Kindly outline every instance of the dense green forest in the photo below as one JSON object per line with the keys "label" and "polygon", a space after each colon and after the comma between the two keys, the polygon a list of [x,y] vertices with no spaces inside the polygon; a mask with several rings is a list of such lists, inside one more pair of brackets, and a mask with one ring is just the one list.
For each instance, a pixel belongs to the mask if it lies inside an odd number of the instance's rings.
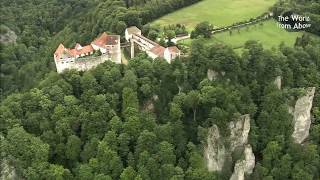
{"label": "dense green forest", "polygon": [[[16,44],[0,44],[1,82],[0,126],[0,170],[4,167],[13,171],[18,179],[81,179],[109,180],[113,179],[130,180],[216,180],[230,179],[232,169],[221,172],[209,172],[205,162],[203,150],[206,145],[207,129],[216,124],[219,128],[223,138],[230,135],[227,124],[241,115],[249,114],[251,118],[251,128],[249,136],[249,142],[256,158],[256,164],[252,174],[246,179],[281,180],[287,179],[302,180],[316,180],[320,178],[320,95],[318,91],[320,83],[320,42],[307,35],[297,38],[294,48],[283,45],[270,50],[263,49],[263,44],[253,41],[247,41],[241,54],[222,44],[204,45],[202,38],[194,40],[190,49],[190,55],[176,60],[169,64],[161,59],[153,60],[142,54],[129,61],[128,65],[106,62],[87,72],[67,71],[61,74],[55,72],[52,55],[57,45],[61,42],[68,46],[77,42],[86,43],[103,31],[122,35],[127,26],[135,25],[140,27],[154,19],[174,10],[196,2],[198,0],[102,0],[2,0],[1,7],[0,22],[15,32],[18,37]],[[312,121],[309,138],[302,144],[295,144],[291,137],[293,130],[293,118],[288,109],[294,106],[296,100],[304,94],[307,87],[316,87],[316,94],[313,100]],[[279,75],[282,79],[281,88],[277,87],[274,82]],[[208,69],[217,73],[211,81],[208,75]]]}
{"label": "dense green forest", "polygon": [[[201,39],[193,42],[191,56],[185,59],[177,60],[170,64],[160,60],[153,61],[142,54],[131,61],[128,66],[114,64],[107,62],[88,72],[69,71],[59,75],[53,71],[34,88],[24,93],[15,93],[7,97],[1,104],[0,110],[1,138],[1,156],[16,168],[18,174],[29,179],[200,179],[226,179],[227,176],[208,172],[202,158],[204,133],[202,129],[209,127],[214,123],[224,130],[226,124],[239,114],[250,114],[254,119],[249,141],[258,159],[251,179],[318,179],[320,170],[319,148],[320,142],[320,115],[319,111],[320,95],[316,94],[312,111],[314,116],[310,136],[304,145],[294,144],[290,137],[292,130],[292,117],[286,108],[292,100],[300,96],[302,88],[312,86],[319,87],[320,75],[319,42],[314,42],[306,37],[293,48],[281,46],[279,50],[264,50],[261,44],[254,42],[247,42],[245,52],[240,57],[230,48],[222,46],[203,47]],[[208,80],[206,74],[207,68],[226,73],[213,81]],[[273,81],[278,74],[283,77],[282,90],[276,88]]]}

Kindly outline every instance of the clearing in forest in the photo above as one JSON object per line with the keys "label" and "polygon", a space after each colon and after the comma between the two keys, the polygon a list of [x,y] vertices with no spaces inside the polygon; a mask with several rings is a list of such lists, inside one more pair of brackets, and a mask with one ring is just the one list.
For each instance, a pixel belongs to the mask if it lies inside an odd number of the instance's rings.
{"label": "clearing in forest", "polygon": [[[229,31],[224,32],[211,35],[213,37],[204,41],[208,44],[219,43],[223,43],[229,45],[234,48],[241,48],[247,40],[255,40],[263,44],[264,48],[270,49],[272,47],[278,47],[281,42],[284,42],[288,46],[293,46],[297,37],[302,36],[303,32],[289,32],[283,29],[277,27],[276,21],[272,20],[264,21],[262,26],[258,24],[253,25],[239,29],[239,32],[237,29],[233,30],[231,35]],[[191,44],[192,38],[187,40],[180,42],[187,45]],[[314,36],[312,37],[319,38]]]}
{"label": "clearing in forest", "polygon": [[223,26],[230,25],[237,22],[248,20],[256,17],[267,11],[277,0],[204,0],[197,3],[187,7],[181,9],[160,18],[151,24],[160,24],[161,26],[171,24],[176,24],[178,23],[186,25],[187,29],[191,30],[200,22],[204,21],[208,21],[214,25],[219,27]]}

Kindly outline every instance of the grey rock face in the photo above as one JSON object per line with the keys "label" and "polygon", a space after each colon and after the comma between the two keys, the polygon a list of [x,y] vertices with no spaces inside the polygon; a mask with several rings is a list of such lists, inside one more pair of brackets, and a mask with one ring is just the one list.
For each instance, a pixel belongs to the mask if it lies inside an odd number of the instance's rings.
{"label": "grey rock face", "polygon": [[282,82],[282,77],[281,76],[277,76],[274,82],[274,83],[280,91],[281,88]]}
{"label": "grey rock face", "polygon": [[229,124],[229,128],[231,133],[229,140],[230,140],[230,150],[233,151],[236,147],[241,146],[245,146],[243,145],[247,144],[249,131],[250,131],[250,119],[249,115],[242,115],[238,120],[230,122]]}
{"label": "grey rock face", "polygon": [[[250,115],[243,115],[238,119],[229,123],[229,128],[231,133],[229,137],[224,140],[220,137],[219,128],[215,125],[209,128],[207,140],[207,145],[204,149],[204,155],[207,162],[207,166],[209,171],[221,171],[226,161],[227,157],[231,157],[231,153],[238,147],[244,147],[243,153],[245,158],[237,161],[235,165],[234,170],[235,171],[233,176],[234,180],[244,178],[244,174],[251,174],[253,169],[255,165],[255,158],[251,146],[247,144],[248,140],[248,136],[250,129]],[[230,147],[227,149],[225,145],[227,141],[230,142]]]}
{"label": "grey rock face", "polygon": [[204,155],[207,162],[207,166],[209,171],[221,171],[224,163],[225,162],[226,154],[225,146],[224,145],[222,141],[221,143],[219,131],[218,126],[214,125],[210,128],[209,128],[207,140],[207,145],[204,150]]}
{"label": "grey rock face", "polygon": [[0,171],[1,177],[0,175],[0,180],[13,180],[20,179],[17,176],[16,172],[14,167],[10,166],[7,161],[7,159],[6,161],[5,159],[1,161],[0,167]]}
{"label": "grey rock face", "polygon": [[252,151],[252,149],[251,145],[246,145],[245,148],[244,153],[245,159],[241,160],[238,160],[235,165],[233,174],[232,175],[230,179],[231,180],[244,180],[245,178],[245,174],[249,174],[248,175],[252,173],[255,165],[255,157]]}
{"label": "grey rock face", "polygon": [[293,116],[294,114],[294,131],[292,135],[293,138],[295,142],[300,144],[301,143],[309,136],[309,132],[311,121],[311,112],[312,104],[315,92],[315,87],[312,87],[307,89],[307,91],[306,95],[298,99],[295,105],[294,111]]}
{"label": "grey rock face", "polygon": [[215,80],[216,80],[217,76],[218,76],[218,72],[215,71],[211,69],[208,69],[207,73],[207,77],[210,81]]}
{"label": "grey rock face", "polygon": [[1,24],[1,28],[5,29],[6,31],[6,33],[2,34],[0,34],[0,42],[4,44],[16,43],[17,37],[17,36],[14,31],[13,31],[6,26],[2,25]]}
{"label": "grey rock face", "polygon": [[235,163],[234,171],[230,179],[231,180],[244,180],[244,176],[245,172],[244,171],[245,161],[243,160],[239,161],[237,161],[236,165]]}

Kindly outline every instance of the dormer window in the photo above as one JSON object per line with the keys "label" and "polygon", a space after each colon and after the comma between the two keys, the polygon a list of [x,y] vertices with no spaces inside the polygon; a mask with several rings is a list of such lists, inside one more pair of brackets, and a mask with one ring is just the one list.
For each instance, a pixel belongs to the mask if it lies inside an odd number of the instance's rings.
{"label": "dormer window", "polygon": [[75,48],[77,50],[81,50],[82,48],[82,46],[78,43],[76,43]]}

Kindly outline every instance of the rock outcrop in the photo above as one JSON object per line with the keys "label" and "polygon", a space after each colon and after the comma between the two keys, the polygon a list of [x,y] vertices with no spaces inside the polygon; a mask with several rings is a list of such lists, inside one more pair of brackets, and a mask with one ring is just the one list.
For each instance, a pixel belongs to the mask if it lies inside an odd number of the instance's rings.
{"label": "rock outcrop", "polygon": [[306,95],[298,99],[295,105],[294,112],[293,111],[294,121],[294,131],[292,135],[293,138],[295,142],[300,144],[301,143],[309,136],[309,131],[311,123],[311,112],[312,104],[315,92],[315,87],[310,87],[312,88],[307,88],[307,90]]}
{"label": "rock outcrop", "polygon": [[4,44],[16,43],[17,37],[17,36],[14,31],[13,31],[6,26],[2,25],[0,27],[1,30],[0,35],[0,42]]}
{"label": "rock outcrop", "polygon": [[1,177],[0,175],[0,180],[14,180],[19,179],[16,173],[16,172],[15,168],[9,165],[8,161],[4,159],[4,160],[1,161],[0,167],[0,171]]}
{"label": "rock outcrop", "polygon": [[229,140],[230,142],[230,150],[233,151],[236,147],[241,146],[245,146],[243,145],[247,144],[249,132],[250,130],[250,119],[249,115],[242,115],[238,120],[230,122],[229,124],[230,134],[231,132]]}
{"label": "rock outcrop", "polygon": [[158,95],[153,95],[153,97],[145,102],[144,105],[143,109],[150,112],[154,112],[154,106],[155,100],[156,102],[159,98]]}
{"label": "rock outcrop", "polygon": [[245,146],[244,153],[244,159],[240,160],[237,161],[234,167],[234,171],[230,179],[231,180],[244,180],[245,178],[245,174],[249,175],[250,174],[252,173],[255,166],[255,157],[253,153],[251,145],[249,145],[249,144]]}
{"label": "rock outcrop", "polygon": [[[215,125],[208,129],[207,145],[204,150],[205,158],[207,161],[207,166],[209,171],[220,171],[223,169],[228,157],[230,157],[237,147],[244,150],[240,151],[243,155],[244,159],[236,159],[232,160],[237,163],[235,163],[234,172],[231,178],[233,180],[240,180],[245,178],[245,174],[251,174],[255,165],[255,157],[252,151],[251,145],[247,144],[248,140],[248,137],[250,129],[250,115],[243,115],[238,119],[229,123],[230,136],[222,138],[219,132],[219,128]],[[229,142],[230,146],[226,146]]]}
{"label": "rock outcrop", "polygon": [[211,69],[208,69],[207,74],[207,78],[211,81],[216,80],[217,77],[219,73]]}
{"label": "rock outcrop", "polygon": [[214,125],[210,128],[209,128],[207,140],[207,145],[204,150],[205,158],[207,162],[208,171],[221,171],[223,167],[225,161],[226,153],[225,147],[223,143],[220,138],[220,135],[218,127],[215,125]]}
{"label": "rock outcrop", "polygon": [[282,83],[282,77],[281,76],[277,76],[274,82],[274,83],[279,90],[281,89]]}

